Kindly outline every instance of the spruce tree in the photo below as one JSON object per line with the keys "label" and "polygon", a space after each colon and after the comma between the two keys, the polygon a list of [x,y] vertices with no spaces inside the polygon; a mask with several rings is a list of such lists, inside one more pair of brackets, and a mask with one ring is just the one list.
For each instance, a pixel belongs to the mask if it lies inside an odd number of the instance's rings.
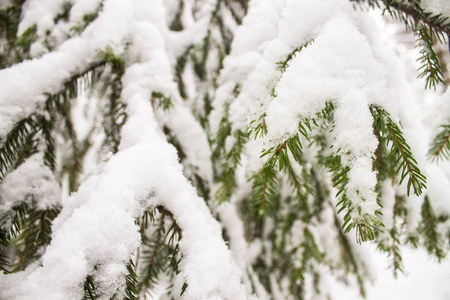
{"label": "spruce tree", "polygon": [[[421,247],[441,261],[447,255],[450,233],[449,178],[441,168],[450,158],[450,92],[444,93],[446,70],[440,63],[437,47],[449,47],[450,9],[445,0],[129,0],[8,0],[0,3],[0,260],[0,299],[231,299],[334,299],[327,289],[327,278],[344,278],[356,282],[363,297],[371,276],[359,243],[371,243],[388,256],[394,276],[403,271],[402,247]],[[370,13],[374,11],[405,26],[410,35],[415,37],[418,56],[417,80],[410,77],[408,61],[384,43]],[[431,126],[420,119],[423,92],[414,90],[419,81],[443,107]]]}

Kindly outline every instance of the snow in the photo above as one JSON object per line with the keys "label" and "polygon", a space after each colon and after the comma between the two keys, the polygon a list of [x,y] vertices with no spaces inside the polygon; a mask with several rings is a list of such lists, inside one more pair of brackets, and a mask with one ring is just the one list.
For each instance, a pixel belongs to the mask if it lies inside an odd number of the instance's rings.
{"label": "snow", "polygon": [[428,184],[428,194],[432,202],[433,208],[439,215],[450,215],[450,207],[448,199],[448,195],[450,195],[450,178],[449,174],[435,165],[432,165],[427,168],[427,173],[429,181]]}
{"label": "snow", "polygon": [[51,170],[43,164],[43,158],[41,154],[35,154],[26,160],[26,161],[13,171],[9,173],[3,181],[0,187],[0,197],[2,201],[0,209],[6,211],[23,202],[28,204],[35,203],[38,209],[43,210],[50,208],[54,205],[58,205],[61,193],[59,186],[55,177]]}
{"label": "snow", "polygon": [[[263,65],[263,53],[269,47],[268,43],[276,37],[278,24],[281,17],[281,13],[285,5],[285,1],[275,1],[266,0],[250,2],[249,6],[249,10],[243,22],[243,26],[239,27],[236,31],[235,37],[233,41],[231,54],[224,61],[224,68],[221,72],[220,79],[221,84],[216,93],[213,104],[214,109],[211,113],[211,127],[214,133],[217,131],[219,122],[223,113],[224,104],[233,100],[233,91],[238,83],[242,85],[240,95],[231,104],[230,110],[231,122],[234,126],[234,130],[246,128],[247,118],[247,113],[252,100],[262,97],[268,89],[266,85],[274,75],[274,69],[277,67],[268,63]],[[261,28],[261,19],[265,25]]]}
{"label": "snow", "polygon": [[[277,32],[277,26],[280,16],[280,11],[284,6],[286,1],[272,1],[264,0],[262,1],[258,1],[250,2],[249,7],[249,11],[243,21],[243,25],[236,30],[236,36],[233,41],[232,54],[237,56],[243,55],[247,55],[252,52],[262,52],[270,38],[276,36]],[[246,60],[242,59],[242,63]]]}
{"label": "snow", "polygon": [[183,165],[186,166],[185,172],[187,177],[190,177],[191,173],[196,173],[208,181],[212,183],[212,167],[210,159],[203,159],[206,157],[211,157],[211,152],[207,137],[200,124],[195,119],[193,115],[189,109],[183,105],[182,101],[176,101],[173,107],[167,112],[163,112],[160,114],[160,118],[165,125],[171,130],[180,144],[186,157],[185,161],[183,161]]}
{"label": "snow", "polygon": [[73,1],[73,4],[70,10],[70,15],[69,19],[70,23],[75,23],[80,22],[82,21],[84,16],[93,13],[97,12],[98,7],[100,6],[103,1],[104,0],[76,0],[78,1]]}
{"label": "snow", "polygon": [[58,13],[62,12],[64,0],[29,0],[24,3],[23,17],[19,25],[18,30],[18,36],[22,35],[26,30],[34,25],[38,26],[37,27],[37,34],[42,35],[53,27],[54,23],[53,19]]}
{"label": "snow", "polygon": [[[275,92],[277,96],[268,108],[267,117],[269,136],[275,138],[286,134],[288,136],[297,131],[299,117],[311,117],[325,107],[325,102],[335,100],[338,104],[343,103],[340,99],[345,97],[346,93],[350,93],[357,89],[364,94],[355,97],[353,104],[367,100],[370,104],[370,100],[384,97],[378,92],[383,90],[385,79],[384,70],[373,57],[369,45],[363,36],[347,18],[336,17],[326,23],[323,31],[311,46],[307,47],[302,53],[294,58],[278,84]],[[357,117],[353,114],[352,119]]]}
{"label": "snow", "polygon": [[[328,20],[343,13],[348,17],[349,13],[352,13],[352,9],[351,4],[347,1],[337,0],[313,1],[303,0],[299,1],[295,0],[288,0],[285,9],[284,7],[282,18],[279,25],[279,33],[278,37],[282,42],[287,44],[292,49],[308,41],[317,37]],[[297,22],[297,20],[302,20],[302,22]]]}
{"label": "snow", "polygon": [[423,7],[424,11],[431,12],[437,15],[441,14],[445,17],[450,17],[450,4],[448,1],[444,0],[422,0],[421,3],[422,8]]}

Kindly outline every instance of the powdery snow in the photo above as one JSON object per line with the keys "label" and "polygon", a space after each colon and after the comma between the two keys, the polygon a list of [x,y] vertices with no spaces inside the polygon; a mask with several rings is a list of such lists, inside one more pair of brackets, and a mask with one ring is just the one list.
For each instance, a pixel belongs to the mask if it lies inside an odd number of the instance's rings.
{"label": "powdery snow", "polygon": [[43,158],[41,154],[35,154],[26,160],[26,161],[13,171],[9,173],[3,181],[0,187],[0,199],[2,199],[1,210],[8,210],[17,205],[25,201],[29,204],[35,203],[37,208],[43,210],[51,207],[60,203],[61,192],[57,181],[51,170],[43,164]]}
{"label": "powdery snow", "polygon": [[445,17],[450,17],[450,3],[446,0],[422,0],[421,3],[422,8],[423,7],[424,11],[431,12],[437,15],[441,14]]}

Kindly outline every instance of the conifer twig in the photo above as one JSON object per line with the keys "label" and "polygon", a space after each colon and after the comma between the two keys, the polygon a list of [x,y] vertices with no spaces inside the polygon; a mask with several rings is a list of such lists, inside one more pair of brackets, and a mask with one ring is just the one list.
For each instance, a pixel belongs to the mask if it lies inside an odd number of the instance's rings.
{"label": "conifer twig", "polygon": [[435,137],[432,142],[432,144],[429,150],[428,155],[430,157],[434,160],[445,159],[450,159],[450,124],[443,124],[445,125],[441,125],[441,130]]}

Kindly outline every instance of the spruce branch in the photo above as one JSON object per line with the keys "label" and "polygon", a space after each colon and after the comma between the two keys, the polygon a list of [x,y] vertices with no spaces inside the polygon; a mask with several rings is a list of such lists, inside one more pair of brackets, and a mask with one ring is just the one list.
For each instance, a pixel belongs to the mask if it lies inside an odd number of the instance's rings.
{"label": "spruce branch", "polygon": [[172,106],[173,108],[173,103],[171,97],[166,97],[163,93],[159,92],[152,92],[151,99],[152,104],[157,107],[160,108],[161,108],[165,111],[169,110]]}
{"label": "spruce branch", "polygon": [[390,234],[392,239],[391,251],[392,261],[392,266],[394,274],[394,277],[397,277],[398,272],[402,272],[403,274],[403,264],[400,249],[400,238],[398,233],[396,229],[394,228],[390,230]]}
{"label": "spruce branch", "polygon": [[286,255],[285,254],[287,250],[287,245],[291,238],[290,234],[293,226],[298,217],[299,212],[296,206],[291,204],[292,199],[289,197],[283,201],[287,203],[291,209],[284,214],[279,210],[275,210],[273,213],[273,217],[279,225],[277,227],[281,228],[276,241],[274,248],[281,260],[285,260],[285,262],[280,264],[281,268],[289,266],[292,262],[291,257]]}
{"label": "spruce branch", "polygon": [[182,146],[171,130],[171,129],[166,126],[164,126],[163,129],[163,131],[166,137],[168,143],[170,143],[177,151],[178,157],[181,163],[182,162],[187,158],[185,157],[187,157],[185,152],[184,151]]}
{"label": "spruce branch", "polygon": [[131,258],[127,266],[128,275],[127,273],[126,278],[126,282],[125,295],[124,300],[137,300],[138,298],[139,293],[138,288],[138,277],[136,273],[136,267]]}
{"label": "spruce branch", "polygon": [[290,275],[290,287],[291,291],[296,291],[300,292],[301,299],[304,299],[306,293],[305,286],[305,282],[306,274],[314,274],[314,266],[313,261],[320,263],[322,263],[326,254],[320,251],[318,246],[313,235],[307,227],[303,231],[303,240],[297,251],[301,253],[300,258],[300,267],[295,267],[295,263],[291,268]]}
{"label": "spruce branch", "polygon": [[40,117],[39,120],[39,125],[38,125],[41,129],[43,141],[45,145],[44,156],[44,164],[49,167],[52,172],[55,172],[56,166],[55,141],[53,137],[52,133],[54,129],[54,122],[48,120],[44,117]]}
{"label": "spruce branch", "polygon": [[389,0],[350,0],[359,4],[367,3],[369,6],[374,7],[382,8],[389,13],[392,17],[401,21],[409,28],[415,30],[415,25],[421,22],[429,27],[435,32],[438,33],[450,35],[450,22],[449,18],[444,16],[441,14],[434,14],[423,10],[420,0],[409,0],[405,1]]}
{"label": "spruce branch", "polygon": [[309,271],[307,267],[301,268],[290,266],[288,275],[289,281],[289,289],[290,293],[297,296],[299,300],[305,300],[306,290],[305,279],[305,275],[304,273]]}
{"label": "spruce branch", "polygon": [[[334,224],[337,231],[338,240],[340,248],[340,252],[342,259],[345,272],[353,274],[356,276],[359,287],[360,294],[365,298],[366,294],[364,283],[364,278],[361,269],[363,266],[359,264],[355,256],[355,254],[349,240],[347,235],[344,233],[343,228],[338,218],[337,214],[334,214]],[[330,200],[328,205],[333,206]]]}
{"label": "spruce branch", "polygon": [[361,214],[360,207],[354,205],[353,201],[347,196],[347,185],[349,181],[349,175],[350,167],[342,165],[340,155],[333,155],[326,160],[325,163],[327,167],[332,174],[332,182],[334,187],[339,188],[336,197],[340,197],[336,206],[338,209],[337,213],[344,211],[345,213],[342,226],[344,233],[349,233],[352,229],[356,229],[356,234],[357,242],[359,243],[375,239],[377,233],[383,225],[375,215]]}
{"label": "spruce branch", "polygon": [[330,193],[326,183],[323,180],[323,176],[324,175],[320,174],[322,170],[316,165],[309,168],[307,173],[304,168],[303,177],[306,183],[306,188],[307,194],[312,194],[314,197],[314,204],[312,212],[312,215],[317,216],[320,221],[320,214],[323,210],[326,203],[329,198]]}
{"label": "spruce branch", "polygon": [[450,124],[445,124],[441,125],[441,130],[435,137],[432,142],[432,144],[429,150],[428,155],[430,157],[434,160],[444,159],[449,160],[450,158]]}
{"label": "spruce branch", "polygon": [[[266,163],[269,166],[273,168],[278,165],[280,171],[286,167],[285,163],[289,161],[288,152],[290,152],[294,159],[298,159],[298,153],[302,153],[302,149],[303,147],[298,133],[292,137],[287,139],[283,142],[276,146],[270,148],[262,151],[261,157],[268,156]],[[306,130],[300,122],[300,127],[302,128],[301,132],[307,136]]]}
{"label": "spruce branch", "polygon": [[73,75],[64,82],[60,91],[56,93],[52,94],[47,94],[48,98],[46,105],[47,110],[53,109],[62,110],[64,105],[68,101],[77,97],[78,96],[78,92],[82,90],[80,87],[81,85],[84,89],[88,89],[95,85],[99,80],[104,71],[106,66],[109,61],[104,60],[100,60],[97,62],[92,64],[80,73]]}
{"label": "spruce branch", "polygon": [[227,167],[227,168],[222,174],[218,181],[219,186],[215,194],[215,199],[216,199],[218,203],[223,203],[229,200],[231,196],[236,184],[235,177],[235,169],[232,167]]}
{"label": "spruce branch", "polygon": [[[393,271],[394,277],[397,277],[398,272],[403,272],[403,263],[401,255],[400,247],[402,243],[400,239],[402,232],[401,230],[403,225],[406,224],[407,220],[408,210],[406,206],[406,197],[402,196],[396,196],[393,211],[393,226],[389,232],[391,242],[389,254],[392,259],[392,263],[391,266]],[[412,236],[408,236],[405,243],[411,243],[414,247],[414,239]],[[402,220],[402,224],[398,225],[398,220]]]}
{"label": "spruce branch", "polygon": [[183,79],[183,73],[186,66],[188,62],[189,57],[192,47],[189,47],[181,56],[177,58],[177,61],[175,67],[175,80],[178,86],[178,90],[182,98],[185,99],[187,98],[187,94],[185,85]]}
{"label": "spruce branch", "polygon": [[293,58],[295,58],[298,53],[302,51],[306,48],[314,43],[314,39],[311,39],[300,46],[296,48],[292,51],[288,55],[285,60],[277,63],[278,65],[279,70],[283,73],[285,72]]}
{"label": "spruce branch", "polygon": [[188,179],[191,183],[196,189],[199,196],[205,200],[205,202],[208,202],[210,198],[210,188],[207,180],[206,180],[200,175],[196,173],[195,173]]}
{"label": "spruce branch", "polygon": [[202,127],[204,130],[209,131],[209,118],[208,118],[210,114],[213,109],[212,104],[212,100],[210,95],[208,94],[210,93],[206,93],[203,98],[203,114],[200,115],[200,123]]}
{"label": "spruce branch", "polygon": [[18,1],[12,5],[11,4],[5,8],[0,9],[0,38],[4,38],[9,41],[13,41],[16,37],[17,32],[17,28],[19,24],[22,7],[22,3]]}
{"label": "spruce branch", "polygon": [[204,82],[207,81],[208,77],[208,73],[206,67],[206,61],[208,57],[210,48],[211,47],[211,43],[210,32],[203,40],[203,44],[199,46],[195,47],[193,47],[191,53],[190,58],[194,65],[194,71],[197,76],[200,80]]}
{"label": "spruce branch", "polygon": [[10,3],[5,7],[0,10],[0,69],[7,68],[28,58],[31,44],[37,39],[37,29],[36,25],[32,26],[25,31],[21,36],[17,36],[17,31],[21,19],[23,0],[18,0]]}
{"label": "spruce branch", "polygon": [[429,253],[433,255],[440,261],[446,256],[447,252],[444,240],[438,230],[438,218],[437,218],[429,200],[428,196],[426,196],[422,206],[422,211],[421,213],[422,217],[421,224],[419,228],[419,232],[423,237],[425,246]]}
{"label": "spruce branch", "polygon": [[[225,24],[221,9],[224,4],[223,3],[224,0],[219,0],[216,2],[216,6],[212,13],[211,19],[210,21],[211,25],[217,26],[218,29],[220,33],[220,36],[222,40],[220,44],[220,46],[224,48],[223,49],[225,55],[229,55],[231,50],[231,44],[233,36],[233,35],[230,29]],[[211,34],[211,30],[209,30],[207,37],[209,39]]]}
{"label": "spruce branch", "polygon": [[450,20],[446,17],[439,14],[437,15],[423,10],[420,4],[420,1],[415,0],[410,2],[400,1],[395,1],[383,0],[384,3],[389,11],[392,11],[391,7],[404,14],[404,15],[413,19],[416,25],[420,22],[422,22],[432,29],[435,33],[445,33],[450,36]]}
{"label": "spruce branch", "polygon": [[7,237],[7,231],[2,228],[0,228],[0,271],[4,274],[8,274],[9,272],[10,265],[9,261],[9,257],[5,254],[5,250],[9,243],[9,241]]}
{"label": "spruce branch", "polygon": [[239,10],[234,8],[232,4],[232,1],[228,0],[223,0],[225,5],[228,9],[237,25],[241,25],[243,18],[245,15],[247,9],[246,4],[245,0],[238,3],[241,5],[240,9],[244,11],[240,12],[239,11]]}
{"label": "spruce branch", "polygon": [[277,173],[272,166],[266,164],[259,172],[252,176],[251,181],[253,182],[252,193],[252,198],[251,203],[258,215],[264,217],[270,214],[277,200],[278,194],[278,189],[279,185]]}
{"label": "spruce branch", "polygon": [[52,225],[52,221],[56,218],[60,211],[60,207],[55,206],[45,210],[38,210],[32,207],[26,206],[26,211],[25,216],[20,216],[20,233],[14,241],[16,248],[16,258],[13,264],[13,271],[15,272],[23,270],[31,263],[38,259],[41,255],[41,248],[50,244],[52,231],[51,227]]}
{"label": "spruce branch", "polygon": [[60,99],[64,102],[57,104],[57,109],[66,130],[66,138],[70,144],[71,151],[70,155],[66,156],[62,166],[62,171],[68,174],[69,178],[69,189],[71,193],[77,190],[79,184],[78,180],[78,176],[82,173],[83,165],[84,152],[81,144],[78,139],[77,133],[74,127],[71,114],[71,104],[69,99],[64,96]]}
{"label": "spruce branch", "polygon": [[122,92],[121,73],[113,73],[110,80],[111,82],[108,86],[108,93],[107,97],[109,101],[107,101],[105,110],[106,110],[102,124],[103,124],[104,131],[106,136],[105,138],[104,145],[107,149],[113,153],[117,153],[121,138],[121,129],[126,122],[127,118],[126,109],[126,105],[120,100],[121,90]]}
{"label": "spruce branch", "polygon": [[236,182],[235,173],[236,169],[240,163],[242,154],[245,148],[245,145],[248,139],[248,135],[241,131],[236,131],[234,135],[236,141],[228,152],[225,157],[225,161],[222,166],[223,171],[221,176],[219,179],[219,187],[215,195],[218,202],[222,203],[229,200],[236,186]]}
{"label": "spruce branch", "polygon": [[13,238],[17,237],[20,233],[22,224],[25,223],[26,215],[29,209],[29,205],[25,202],[23,202],[11,208],[11,210],[0,215],[0,229],[4,230],[5,236],[6,241],[9,243]]}
{"label": "spruce branch", "polygon": [[[76,135],[68,112],[70,107],[70,99],[77,96],[81,85],[87,88],[96,83],[104,67],[104,63],[99,63],[90,67],[83,73],[73,76],[63,84],[64,90],[53,95],[49,95],[44,108],[45,116],[34,113],[16,123],[3,140],[0,150],[0,179],[4,178],[8,171],[16,168],[31,155],[37,151],[37,143],[44,143],[44,162],[51,170],[55,172],[55,143],[53,137],[57,115],[63,120],[71,141],[76,141]],[[41,249],[51,241],[51,222],[58,215],[60,208],[55,207],[44,210],[37,210],[32,202],[27,202],[25,201],[11,210],[14,212],[12,217],[2,216],[2,229],[7,236],[8,245],[14,238],[15,258],[10,267],[12,271],[22,270],[29,264],[40,257]],[[79,171],[82,164],[78,163],[74,166]],[[11,224],[9,228],[5,228],[6,224]]]}
{"label": "spruce branch", "polygon": [[158,277],[164,270],[166,263],[165,247],[164,243],[165,229],[164,217],[162,216],[158,221],[157,227],[153,235],[150,237],[142,236],[142,245],[143,249],[142,253],[140,257],[141,263],[141,269],[143,273],[139,275],[140,279],[138,289],[139,292],[141,292],[145,289],[153,289],[158,282]]}
{"label": "spruce branch", "polygon": [[182,230],[175,219],[174,216],[171,211],[170,211],[163,206],[161,205],[160,205],[156,207],[159,212],[164,216],[168,217],[172,220],[172,224],[170,226],[168,232],[167,230],[166,240],[168,236],[169,238],[169,244],[172,245],[182,239]]}
{"label": "spruce branch", "polygon": [[218,129],[214,140],[214,144],[212,154],[212,160],[215,161],[219,161],[224,153],[224,148],[225,142],[227,138],[231,133],[231,125],[229,121],[229,105],[225,105],[224,110],[224,114],[222,118],[219,123]]}
{"label": "spruce branch", "polygon": [[390,151],[389,156],[394,159],[393,169],[395,170],[395,174],[400,174],[400,185],[408,176],[407,189],[407,194],[409,195],[412,187],[414,194],[419,196],[426,187],[426,177],[421,172],[409,146],[406,141],[400,128],[390,117],[389,113],[380,107],[375,105],[370,106],[370,110],[374,119],[374,130],[382,133],[376,135],[382,136],[388,141],[391,148]]}
{"label": "spruce branch", "polygon": [[45,163],[49,166],[52,171],[55,171],[55,142],[52,134],[56,129],[56,122],[61,122],[65,129],[64,133],[66,140],[71,144],[71,155],[67,157],[62,166],[62,171],[69,174],[69,191],[75,191],[79,186],[78,177],[82,171],[83,161],[84,157],[90,146],[89,140],[82,144],[78,139],[73,123],[71,111],[72,105],[72,100],[78,97],[80,92],[84,89],[89,89],[99,82],[101,76],[104,72],[106,64],[111,62],[106,60],[93,64],[81,73],[70,77],[63,85],[64,89],[59,92],[49,96],[45,104],[45,116],[39,116],[39,123],[45,143],[44,158]]}
{"label": "spruce branch", "polygon": [[426,78],[426,83],[425,88],[429,88],[433,87],[434,90],[436,90],[436,86],[440,83],[445,84],[444,77],[440,66],[438,57],[433,49],[433,40],[428,28],[422,25],[415,28],[415,34],[417,37],[416,42],[419,49],[420,57],[416,60],[421,63],[421,67],[418,69],[421,73],[417,76],[420,78]]}
{"label": "spruce branch", "polygon": [[99,295],[97,295],[97,289],[95,285],[94,279],[92,275],[88,275],[85,280],[84,284],[83,285],[84,291],[83,300],[94,300],[99,298]]}
{"label": "spruce branch", "polygon": [[[313,143],[310,136],[313,126],[320,127],[317,120],[322,119],[327,119],[332,118],[334,107],[333,102],[328,101],[323,109],[316,114],[315,117],[303,118],[299,123],[298,128],[298,132],[281,143],[268,149],[263,150],[261,157],[268,156],[266,163],[272,166],[278,165],[280,171],[285,168],[285,162],[289,160],[288,153],[289,151],[296,162],[302,164],[301,158],[303,151],[303,146],[301,140],[301,135],[307,140],[309,144]],[[262,128],[256,133],[259,134],[261,130],[268,131],[264,128]],[[255,134],[254,130],[250,132]],[[258,124],[255,128],[258,128]]]}
{"label": "spruce branch", "polygon": [[66,2],[62,4],[60,9],[61,9],[59,13],[54,17],[54,22],[55,24],[61,21],[67,22],[69,21],[70,13],[71,8],[72,10],[73,5],[72,3]]}
{"label": "spruce branch", "polygon": [[11,258],[7,256],[3,251],[10,245],[11,241],[20,235],[22,225],[25,221],[26,215],[28,211],[28,204],[24,202],[20,204],[15,206],[9,211],[3,211],[0,215],[0,268],[5,274],[10,272],[13,265],[11,262]]}
{"label": "spruce branch", "polygon": [[439,60],[433,48],[433,40],[437,40],[442,44],[449,42],[448,38],[450,35],[450,18],[441,14],[436,14],[423,10],[420,0],[397,1],[387,0],[350,0],[359,4],[366,3],[370,6],[381,8],[393,18],[400,21],[417,36],[417,46],[420,50],[421,57],[417,60],[421,62],[419,78],[426,77],[426,83],[425,88],[435,88],[440,83],[445,83],[441,68],[439,64]]}
{"label": "spruce branch", "polygon": [[267,126],[265,121],[266,113],[264,113],[257,119],[259,120],[253,120],[250,122],[249,133],[249,137],[250,135],[253,139],[262,138],[267,134]]}
{"label": "spruce branch", "polygon": [[178,6],[175,16],[170,23],[169,28],[170,30],[175,31],[181,31],[185,28],[184,27],[182,23],[182,18],[185,7],[184,1],[182,0],[180,0]]}
{"label": "spruce branch", "polygon": [[[304,169],[304,167],[302,167],[303,178],[301,179],[294,168],[294,167],[286,155],[285,157],[284,168],[284,173],[287,174],[288,180],[293,188],[300,207],[300,216],[304,219],[310,218],[310,208],[308,202],[308,195],[309,195],[314,193],[313,189],[310,184],[311,178],[305,173],[307,173]],[[302,161],[303,166],[306,164]]]}
{"label": "spruce branch", "polygon": [[399,272],[403,273],[403,262],[400,249],[401,242],[400,241],[400,236],[394,224],[394,227],[389,230],[389,241],[381,241],[377,246],[378,250],[387,253],[388,257],[390,257],[392,262],[390,266],[392,269],[394,277],[397,278]]}
{"label": "spruce branch", "polygon": [[[140,266],[139,268],[137,290],[138,294],[143,294],[146,290],[151,290],[155,287],[159,280],[160,275],[168,272],[172,276],[179,273],[178,267],[181,260],[179,257],[179,248],[178,243],[182,237],[182,233],[181,229],[175,220],[173,214],[162,206],[158,206],[152,211],[146,211],[143,217],[141,226],[142,246],[138,261]],[[147,226],[153,225],[149,223],[153,223],[154,230],[149,237],[146,233]],[[166,222],[168,218],[172,221],[170,225]]]}
{"label": "spruce branch", "polygon": [[120,77],[122,76],[125,70],[125,61],[123,57],[115,53],[114,52],[113,48],[111,46],[107,46],[105,49],[97,51],[97,59],[101,62],[98,64],[107,64],[111,67],[112,71]]}
{"label": "spruce branch", "polygon": [[[317,119],[329,118],[334,108],[331,102],[328,102],[324,109],[317,113],[315,118],[305,118],[299,122],[299,132],[278,145],[263,151],[261,157],[268,156],[263,170],[265,169],[273,171],[278,164],[278,172],[284,171],[297,196],[303,217],[306,218],[310,215],[310,210],[307,201],[309,193],[313,193],[311,186],[312,180],[308,174],[303,168],[306,163],[303,154],[303,147],[301,137],[302,136],[311,144],[312,142],[308,136],[312,130],[312,125],[318,127]],[[259,118],[263,120],[249,132],[255,136],[264,135],[266,130],[263,115]],[[258,175],[251,178],[259,180],[254,182],[254,187],[260,187],[264,181],[258,178],[262,175],[261,171]],[[302,166],[302,172],[303,178],[300,178],[293,165],[294,162]],[[269,179],[266,183],[271,183]],[[254,198],[253,202],[257,201]]]}
{"label": "spruce branch", "polygon": [[[70,28],[70,32],[76,34],[81,34],[88,26],[91,23],[98,17],[98,12],[92,12],[94,13],[85,14],[82,19],[82,21],[78,24]],[[69,5],[67,10],[66,8],[65,13],[62,17],[63,18],[67,17],[68,19],[70,12],[70,10],[72,7],[70,3],[66,3]]]}
{"label": "spruce branch", "polygon": [[6,136],[2,142],[0,149],[0,183],[6,174],[12,167],[16,165],[17,160],[21,157],[26,147],[32,140],[39,129],[35,115],[31,115],[30,117],[23,119],[15,124],[11,130]]}
{"label": "spruce branch", "polygon": [[[210,188],[207,180],[206,180],[199,175],[197,170],[189,164],[185,167],[190,169],[185,174],[189,174],[188,178],[191,183],[196,189],[199,196],[203,198],[207,202],[210,198]],[[177,138],[167,126],[164,126],[162,131],[166,134],[167,142],[173,145],[177,151],[178,155],[179,161],[183,164],[187,156],[181,144]]]}
{"label": "spruce branch", "polygon": [[[382,136],[383,132],[374,129],[374,133],[377,138],[378,144],[375,154],[374,168],[377,172],[377,182],[382,182],[390,178],[393,180],[395,177],[395,172],[393,166],[395,162],[394,156],[390,155],[389,142],[384,136]],[[378,190],[381,192],[380,186],[377,186]]]}
{"label": "spruce branch", "polygon": [[24,270],[26,266],[38,259],[41,254],[42,247],[46,247],[51,242],[51,228],[52,222],[60,212],[60,207],[55,206],[44,210],[39,210],[34,207],[34,202],[24,198],[23,202],[13,207],[11,211],[8,211],[0,215],[0,226],[1,238],[0,245],[7,246],[13,243],[14,249],[14,259],[10,262],[6,261],[9,271],[14,272]]}

